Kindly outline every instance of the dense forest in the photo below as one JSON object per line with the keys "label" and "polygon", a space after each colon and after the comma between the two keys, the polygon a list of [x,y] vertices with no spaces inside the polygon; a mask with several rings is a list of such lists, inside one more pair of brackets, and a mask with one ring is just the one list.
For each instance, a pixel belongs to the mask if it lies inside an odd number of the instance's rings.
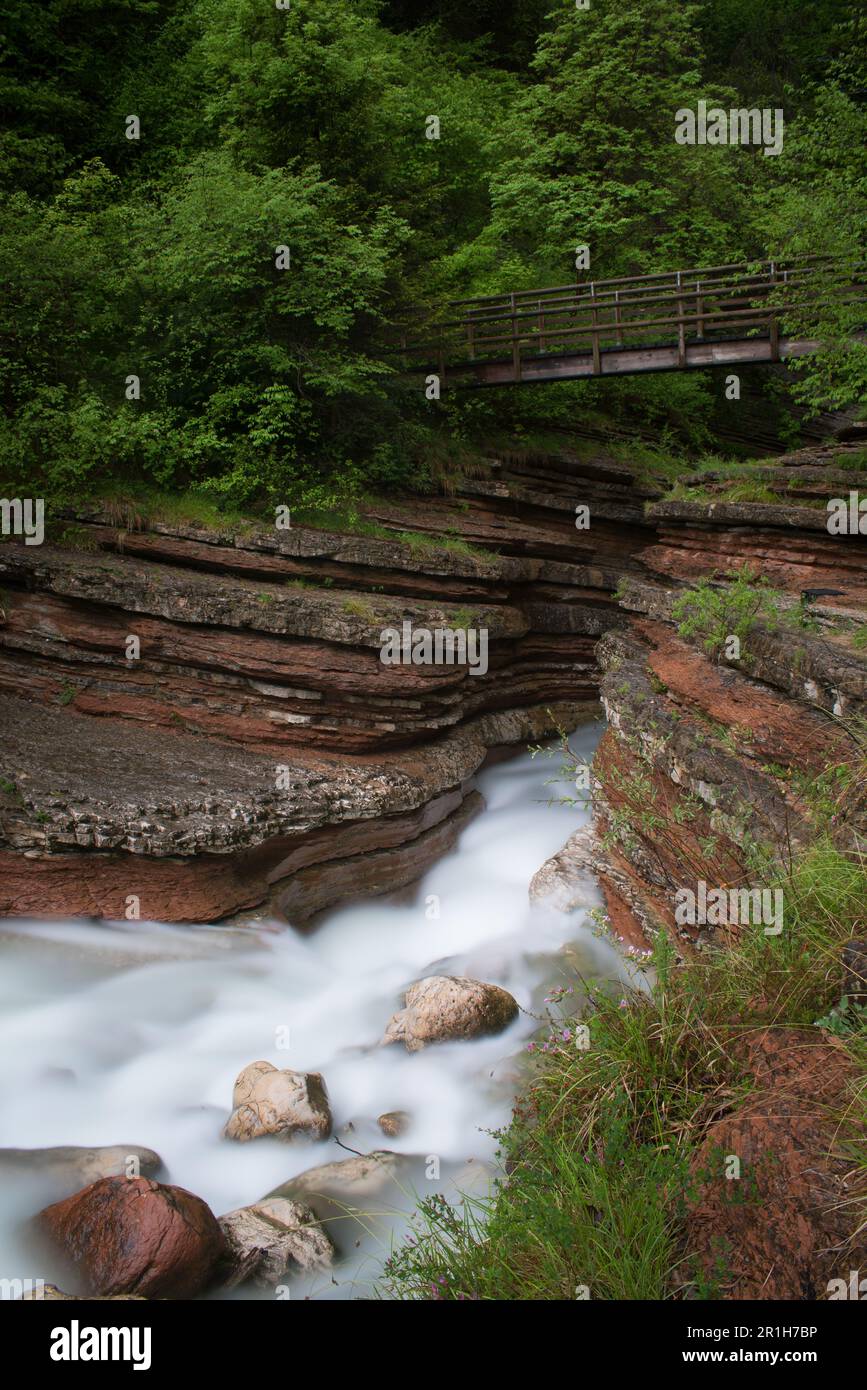
{"label": "dense forest", "polygon": [[[588,245],[595,277],[826,251],[857,258],[867,223],[867,30],[862,6],[842,0],[593,0],[585,9],[551,0],[290,0],[99,0],[6,0],[0,151],[0,251],[6,284],[0,320],[0,462],[5,487],[40,487],[53,502],[126,480],[169,490],[197,489],[225,508],[275,500],[325,508],[365,490],[435,488],[445,460],[495,426],[527,432],[596,407],[700,433],[712,386],[703,374],[492,393],[455,393],[431,403],[388,352],[396,322],[450,297],[557,283],[574,276],[575,245]],[[776,158],[753,146],[676,144],[673,112],[699,101],[783,109],[786,142]],[[864,348],[835,354],[832,340],[849,326],[825,306],[828,354],[803,366],[796,390],[811,407],[849,403],[867,384]]]}

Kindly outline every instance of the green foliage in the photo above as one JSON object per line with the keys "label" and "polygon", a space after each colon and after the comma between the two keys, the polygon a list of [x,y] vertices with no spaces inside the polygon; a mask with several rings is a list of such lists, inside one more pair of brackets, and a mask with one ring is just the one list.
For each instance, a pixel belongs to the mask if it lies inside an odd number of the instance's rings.
{"label": "green foliage", "polygon": [[[759,195],[757,221],[771,257],[783,258],[820,253],[841,257],[864,280],[864,232],[867,225],[867,169],[862,155],[867,141],[867,113],[859,94],[850,94],[841,86],[832,82],[816,91],[813,108],[789,126],[780,158],[768,161],[773,167],[768,188]],[[786,310],[783,328],[792,335],[818,338],[824,344],[818,352],[792,363],[798,378],[794,396],[816,411],[830,407],[842,407],[862,399],[867,391],[867,343],[853,335],[864,328],[864,301],[853,298],[835,270],[820,270],[802,291],[781,291],[777,299]]]}
{"label": "green foliage", "polygon": [[765,578],[757,578],[747,564],[734,572],[726,586],[715,585],[704,579],[677,599],[671,609],[681,637],[698,637],[707,653],[719,659],[729,637],[737,637],[741,644],[741,660],[744,655],[744,641],[757,624],[775,628],[779,621],[778,599],[775,591]]}
{"label": "green foliage", "polygon": [[[276,499],[301,508],[352,510],[361,492],[450,488],[473,447],[496,432],[520,440],[594,419],[637,424],[658,432],[664,453],[707,449],[715,404],[709,376],[680,374],[453,395],[436,404],[395,374],[389,334],[409,310],[452,296],[574,279],[574,247],[589,244],[593,277],[819,249],[862,255],[865,206],[863,17],[845,0],[819,0],[794,22],[795,0],[770,0],[759,12],[745,0],[595,0],[586,12],[537,0],[435,0],[420,16],[406,0],[308,0],[285,11],[258,0],[9,0],[2,52],[5,133],[0,138],[0,246],[6,283],[0,317],[0,484],[38,488],[55,507],[113,482],[201,496],[226,512]],[[854,311],[824,292],[819,305],[789,304],[792,327],[827,338],[826,350],[799,366],[799,394],[812,409],[863,395],[866,348],[849,343]],[[785,102],[787,126],[783,155],[773,160],[748,147],[682,147],[673,140],[674,112],[699,100]],[[129,112],[141,119],[141,139],[125,138]],[[290,247],[291,270],[274,265],[278,245]],[[127,399],[127,377],[140,377],[141,399]],[[431,114],[440,120],[440,140],[424,138]]]}

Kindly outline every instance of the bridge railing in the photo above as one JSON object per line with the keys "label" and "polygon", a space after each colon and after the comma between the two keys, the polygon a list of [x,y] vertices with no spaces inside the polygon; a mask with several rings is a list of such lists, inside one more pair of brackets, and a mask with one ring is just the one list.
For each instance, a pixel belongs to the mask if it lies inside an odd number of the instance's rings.
{"label": "bridge railing", "polygon": [[610,349],[676,344],[678,365],[685,365],[687,343],[763,334],[770,339],[772,359],[778,358],[781,323],[788,303],[795,300],[800,308],[810,303],[810,291],[816,289],[815,303],[822,303],[829,293],[863,299],[867,262],[844,265],[830,257],[815,256],[785,263],[767,262],[746,266],[734,264],[599,280],[450,301],[449,316],[429,321],[415,341],[405,331],[399,350],[405,358],[442,372],[471,370],[475,364],[511,358],[514,380],[521,380],[521,361],[527,356],[587,353],[592,359],[593,373],[600,374],[602,353]]}

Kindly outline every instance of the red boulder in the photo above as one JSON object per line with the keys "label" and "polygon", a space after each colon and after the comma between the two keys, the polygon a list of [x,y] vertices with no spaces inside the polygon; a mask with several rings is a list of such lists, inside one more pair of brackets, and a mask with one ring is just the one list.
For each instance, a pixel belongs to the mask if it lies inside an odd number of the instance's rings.
{"label": "red boulder", "polygon": [[214,1214],[203,1200],[184,1189],[145,1178],[106,1177],[40,1212],[35,1220],[78,1275],[87,1292],[99,1295],[133,1294],[148,1298],[186,1299],[193,1297],[210,1283],[217,1264],[226,1253],[225,1240]]}

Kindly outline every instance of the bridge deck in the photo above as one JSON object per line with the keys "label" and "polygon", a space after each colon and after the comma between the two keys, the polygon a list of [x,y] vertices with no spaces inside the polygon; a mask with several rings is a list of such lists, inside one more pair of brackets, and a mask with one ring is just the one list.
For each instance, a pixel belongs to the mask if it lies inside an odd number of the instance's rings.
{"label": "bridge deck", "polygon": [[768,363],[801,356],[816,351],[820,345],[818,340],[779,338],[776,348],[769,337],[686,341],[682,361],[676,345],[657,345],[640,348],[600,348],[598,368],[592,351],[522,355],[518,375],[512,358],[481,361],[469,359],[448,364],[448,380],[458,376],[479,385],[497,385],[603,376]]}

